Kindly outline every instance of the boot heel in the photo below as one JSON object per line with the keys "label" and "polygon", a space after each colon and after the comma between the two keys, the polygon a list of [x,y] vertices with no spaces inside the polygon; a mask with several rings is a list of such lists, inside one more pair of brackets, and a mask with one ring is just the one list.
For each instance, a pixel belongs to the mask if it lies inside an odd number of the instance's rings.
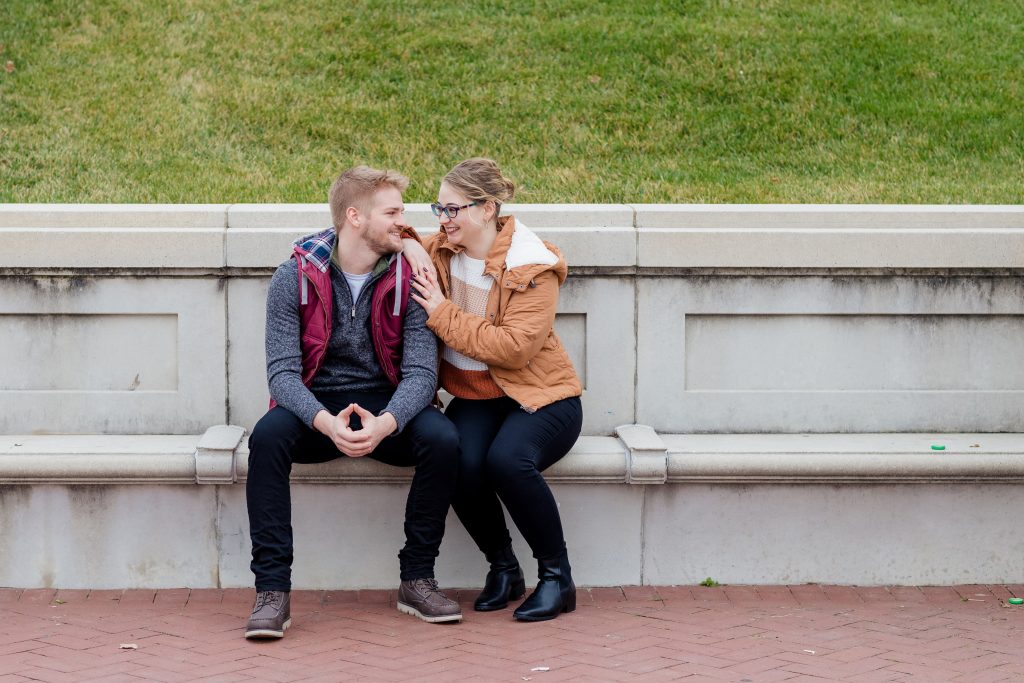
{"label": "boot heel", "polygon": [[574,590],[567,598],[564,606],[562,611],[566,613],[575,611],[576,607],[576,594]]}
{"label": "boot heel", "polygon": [[524,597],[526,590],[525,582],[524,578],[512,583],[509,591],[508,598],[510,600],[514,600]]}

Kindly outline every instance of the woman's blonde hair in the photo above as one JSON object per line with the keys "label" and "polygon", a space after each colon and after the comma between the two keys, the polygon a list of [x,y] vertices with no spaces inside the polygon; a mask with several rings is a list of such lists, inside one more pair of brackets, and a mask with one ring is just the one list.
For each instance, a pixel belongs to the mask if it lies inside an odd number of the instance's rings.
{"label": "woman's blonde hair", "polygon": [[499,216],[502,203],[512,199],[515,192],[515,183],[503,175],[496,162],[489,158],[475,157],[459,162],[444,176],[443,181],[456,189],[471,201],[481,203],[492,201],[496,206],[495,216]]}

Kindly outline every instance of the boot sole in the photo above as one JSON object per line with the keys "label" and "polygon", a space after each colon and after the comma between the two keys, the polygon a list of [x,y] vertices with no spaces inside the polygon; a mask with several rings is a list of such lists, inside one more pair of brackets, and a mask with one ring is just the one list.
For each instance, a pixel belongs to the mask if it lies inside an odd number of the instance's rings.
{"label": "boot sole", "polygon": [[463,617],[462,614],[431,616],[426,615],[414,607],[405,603],[397,602],[397,608],[400,612],[414,616],[429,623],[440,623],[461,621]]}
{"label": "boot sole", "polygon": [[495,611],[507,608],[510,601],[516,600],[522,598],[526,593],[525,584],[522,585],[514,587],[514,590],[510,591],[508,597],[505,602],[501,604],[487,605],[480,606],[474,603],[474,611],[483,612]]}
{"label": "boot sole", "polygon": [[538,615],[534,616],[528,615],[513,614],[514,619],[518,621],[531,622],[545,621],[553,619],[563,613],[569,613],[575,611],[576,607],[576,595],[574,591],[564,605],[561,610],[552,614]]}
{"label": "boot sole", "polygon": [[247,630],[245,633],[245,639],[278,639],[283,638],[285,630],[290,627],[291,622],[290,618],[284,622],[281,630],[265,629],[257,629]]}
{"label": "boot sole", "polygon": [[563,608],[560,612],[553,614],[534,617],[529,617],[517,615],[513,615],[516,621],[529,622],[537,622],[550,620],[554,619],[561,614],[575,611],[575,607],[567,607],[569,606]]}

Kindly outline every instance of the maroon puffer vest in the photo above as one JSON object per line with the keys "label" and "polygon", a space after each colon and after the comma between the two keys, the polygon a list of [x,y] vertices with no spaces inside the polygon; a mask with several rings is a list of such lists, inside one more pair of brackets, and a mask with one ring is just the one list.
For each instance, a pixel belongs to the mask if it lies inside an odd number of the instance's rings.
{"label": "maroon puffer vest", "polygon": [[[393,385],[397,386],[401,379],[401,365],[403,338],[403,324],[410,294],[412,268],[401,254],[392,257],[387,271],[374,282],[371,303],[371,331],[375,354],[383,371]],[[300,321],[300,334],[302,358],[302,381],[308,388],[319,370],[326,354],[332,329],[333,293],[330,269],[322,271],[306,258],[306,252],[296,244],[293,256],[298,262]],[[274,407],[275,403],[272,398],[269,406]]]}

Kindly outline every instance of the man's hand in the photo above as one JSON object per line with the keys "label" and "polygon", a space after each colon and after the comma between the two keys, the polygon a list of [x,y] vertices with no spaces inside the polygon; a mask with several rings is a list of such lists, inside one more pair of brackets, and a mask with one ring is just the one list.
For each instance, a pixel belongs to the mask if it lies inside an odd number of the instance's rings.
{"label": "man's hand", "polygon": [[414,274],[420,274],[426,272],[436,277],[436,272],[429,256],[423,246],[415,240],[410,238],[402,238],[403,247],[402,252],[406,259],[412,267]]}
{"label": "man's hand", "polygon": [[[357,404],[351,404],[334,417],[325,411],[319,412],[314,421],[314,426],[331,439],[339,451],[350,457],[362,457],[372,452],[384,438],[393,433],[398,426],[393,414],[385,412],[380,416],[374,415]],[[357,430],[351,428],[350,423],[353,413],[359,416],[362,428]]]}

